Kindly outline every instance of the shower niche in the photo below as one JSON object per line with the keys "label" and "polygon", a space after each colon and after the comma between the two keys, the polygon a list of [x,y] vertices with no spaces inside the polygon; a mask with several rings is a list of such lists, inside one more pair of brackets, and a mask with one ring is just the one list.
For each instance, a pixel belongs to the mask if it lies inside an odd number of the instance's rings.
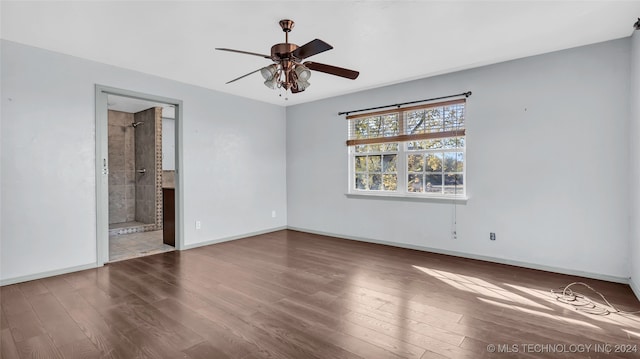
{"label": "shower niche", "polygon": [[152,107],[143,111],[132,113],[110,110],[108,114],[109,219],[109,236],[159,230],[162,230],[162,107]]}

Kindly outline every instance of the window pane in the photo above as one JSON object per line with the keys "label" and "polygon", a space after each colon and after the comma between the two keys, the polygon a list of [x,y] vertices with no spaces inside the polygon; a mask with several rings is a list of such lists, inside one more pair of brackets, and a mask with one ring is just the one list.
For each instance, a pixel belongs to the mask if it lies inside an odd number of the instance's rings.
{"label": "window pane", "polygon": [[382,125],[381,118],[379,117],[374,117],[366,119],[367,123],[367,135],[369,138],[374,137],[380,137],[382,134]]}
{"label": "window pane", "polygon": [[423,175],[421,174],[410,174],[408,177],[408,186],[407,190],[410,192],[423,192]]}
{"label": "window pane", "polygon": [[424,111],[414,111],[412,112],[406,112],[406,127],[407,125],[406,133],[411,134],[424,133],[425,122]]}
{"label": "window pane", "polygon": [[386,143],[381,145],[381,150],[384,151],[398,151],[398,143]]}
{"label": "window pane", "polygon": [[383,158],[383,172],[387,173],[392,172],[396,172],[397,170],[397,155],[393,154],[394,155],[384,155]]}
{"label": "window pane", "polygon": [[366,160],[367,156],[356,156],[355,159],[355,172],[365,172],[366,170]]}
{"label": "window pane", "polygon": [[393,191],[397,190],[397,175],[395,174],[384,174],[383,177],[383,186],[384,190]]}
{"label": "window pane", "polygon": [[442,108],[443,112],[444,120],[444,130],[447,131],[454,130],[458,128],[464,128],[464,106],[460,104],[455,104],[457,105],[446,106]]}
{"label": "window pane", "polygon": [[443,140],[437,139],[435,140],[434,140],[412,141],[408,142],[408,150],[415,150],[434,149],[441,148],[443,145]]}
{"label": "window pane", "polygon": [[358,153],[368,152],[368,145],[356,145],[355,148],[355,152]]}
{"label": "window pane", "polygon": [[382,177],[380,174],[373,174],[369,175],[369,189],[372,190],[379,190],[381,189]]}
{"label": "window pane", "polygon": [[440,174],[428,174],[425,179],[426,181],[426,185],[429,186],[429,185],[434,186],[438,186],[442,185],[442,175]]}
{"label": "window pane", "polygon": [[350,130],[350,139],[364,139],[388,136],[395,136],[400,134],[400,130],[398,122],[398,112],[393,114],[390,114],[357,119],[352,120],[352,127]]}
{"label": "window pane", "polygon": [[383,156],[377,155],[373,156],[368,156],[368,171],[371,172],[381,172],[381,157]]}
{"label": "window pane", "polygon": [[465,146],[465,138],[463,137],[456,137],[452,138],[447,138],[442,140],[443,144],[443,148],[447,149],[464,148]]}
{"label": "window pane", "polygon": [[442,175],[440,174],[427,174],[425,180],[425,192],[432,193],[442,193]]}
{"label": "window pane", "polygon": [[445,164],[444,171],[447,172],[462,172],[464,165],[463,152],[451,152],[449,153],[445,153],[445,160],[444,166]]}
{"label": "window pane", "polygon": [[373,144],[368,146],[368,152],[380,152],[382,147],[382,144]]}
{"label": "window pane", "polygon": [[443,127],[442,111],[441,108],[432,108],[425,111],[425,122],[426,132],[441,132]]}
{"label": "window pane", "polygon": [[424,158],[422,154],[417,154],[415,155],[408,155],[407,158],[407,167],[409,172],[422,172],[424,169]]}
{"label": "window pane", "polygon": [[383,135],[386,136],[394,136],[399,135],[400,131],[398,124],[398,114],[391,114],[383,117],[382,121],[383,129]]}
{"label": "window pane", "polygon": [[447,194],[463,194],[464,190],[464,188],[462,184],[462,175],[449,175],[452,177],[457,176],[461,176],[457,179],[459,180],[458,185],[455,185],[455,178],[454,178],[447,179],[445,175],[445,182],[451,182],[451,184],[445,185],[444,188],[444,193]]}
{"label": "window pane", "polygon": [[438,172],[442,170],[442,158],[443,154],[441,153],[433,153],[431,154],[427,154],[426,159],[427,165],[427,169],[425,169],[429,172]]}
{"label": "window pane", "polygon": [[355,188],[358,189],[363,190],[367,189],[366,182],[367,184],[367,179],[365,174],[356,174],[355,183]]}
{"label": "window pane", "polygon": [[358,119],[354,121],[353,128],[353,133],[351,137],[357,139],[365,139],[371,137],[370,134],[371,120],[375,122],[375,118],[364,118],[362,119]]}
{"label": "window pane", "polygon": [[414,134],[434,132],[441,132],[443,129],[443,113],[442,108],[430,108],[430,109],[406,112],[406,127],[407,125],[406,134]]}
{"label": "window pane", "polygon": [[459,174],[448,174],[444,176],[445,181],[445,185],[455,185],[462,186],[463,184],[463,175]]}

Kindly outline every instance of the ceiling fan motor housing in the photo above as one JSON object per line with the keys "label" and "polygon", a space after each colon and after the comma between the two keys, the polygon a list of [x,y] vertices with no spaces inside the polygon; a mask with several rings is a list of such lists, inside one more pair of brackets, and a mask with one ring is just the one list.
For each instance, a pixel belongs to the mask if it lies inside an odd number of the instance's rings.
{"label": "ceiling fan motor housing", "polygon": [[282,43],[271,46],[271,56],[272,60],[279,63],[282,59],[292,59],[291,53],[299,47],[295,44],[289,43]]}

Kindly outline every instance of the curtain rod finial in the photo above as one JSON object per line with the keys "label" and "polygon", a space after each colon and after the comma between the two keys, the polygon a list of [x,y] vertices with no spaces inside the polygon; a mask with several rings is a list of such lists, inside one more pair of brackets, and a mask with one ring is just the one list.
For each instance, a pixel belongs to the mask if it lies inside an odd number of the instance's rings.
{"label": "curtain rod finial", "polygon": [[469,91],[464,94],[467,98],[473,94],[471,93],[473,92]]}

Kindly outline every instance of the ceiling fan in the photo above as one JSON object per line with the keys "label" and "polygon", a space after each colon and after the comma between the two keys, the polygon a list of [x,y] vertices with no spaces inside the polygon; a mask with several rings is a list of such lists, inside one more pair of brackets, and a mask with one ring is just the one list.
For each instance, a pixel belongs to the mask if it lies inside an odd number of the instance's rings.
{"label": "ceiling fan", "polygon": [[299,47],[299,46],[288,41],[288,33],[294,28],[294,21],[286,19],[282,19],[279,24],[285,34],[285,43],[274,44],[271,48],[271,55],[266,55],[257,53],[225,48],[216,48],[216,50],[226,51],[257,56],[272,60],[275,63],[251,72],[227,82],[228,84],[241,79],[259,71],[265,79],[264,84],[271,89],[282,88],[289,90],[293,93],[301,92],[310,86],[309,79],[311,75],[310,70],[317,71],[354,80],[358,77],[359,73],[358,71],[310,61],[302,62],[305,59],[333,48],[332,46],[319,39],[315,39]]}

